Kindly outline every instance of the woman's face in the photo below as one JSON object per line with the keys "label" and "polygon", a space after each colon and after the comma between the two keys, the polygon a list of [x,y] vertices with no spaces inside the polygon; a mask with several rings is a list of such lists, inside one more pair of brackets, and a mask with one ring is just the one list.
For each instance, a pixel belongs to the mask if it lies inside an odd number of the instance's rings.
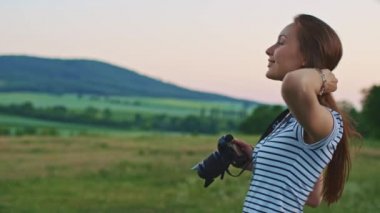
{"label": "woman's face", "polygon": [[296,35],[296,28],[294,23],[285,27],[281,32],[276,43],[267,49],[266,53],[269,57],[268,70],[266,74],[267,78],[275,80],[282,80],[287,73],[294,70],[301,68],[304,64],[304,60],[301,53],[300,54],[299,45]]}

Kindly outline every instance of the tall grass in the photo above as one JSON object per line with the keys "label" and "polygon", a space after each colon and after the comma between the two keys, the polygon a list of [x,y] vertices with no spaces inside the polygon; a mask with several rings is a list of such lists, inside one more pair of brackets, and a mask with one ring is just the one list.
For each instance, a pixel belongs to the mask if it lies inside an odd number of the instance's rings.
{"label": "tall grass", "polygon": [[[116,136],[34,137],[0,137],[0,212],[186,212],[241,212],[242,204],[248,187],[250,176],[248,172],[237,178],[225,176],[224,180],[217,180],[207,188],[203,188],[203,182],[190,168],[196,163],[208,156],[215,148],[218,135],[213,136],[170,134],[140,134],[120,134]],[[342,199],[339,203],[330,207],[325,206],[315,209],[306,208],[305,212],[378,212],[380,208],[380,188],[379,184],[380,148],[367,148],[365,144],[353,162],[353,168],[349,181]],[[236,135],[253,144],[257,141],[257,137]]]}

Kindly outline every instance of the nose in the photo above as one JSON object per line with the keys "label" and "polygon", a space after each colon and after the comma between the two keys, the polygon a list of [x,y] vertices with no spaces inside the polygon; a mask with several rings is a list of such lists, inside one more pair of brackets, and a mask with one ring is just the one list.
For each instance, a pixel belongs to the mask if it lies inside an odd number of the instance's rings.
{"label": "nose", "polygon": [[265,52],[268,56],[274,55],[273,54],[275,48],[275,45],[273,45],[269,47]]}

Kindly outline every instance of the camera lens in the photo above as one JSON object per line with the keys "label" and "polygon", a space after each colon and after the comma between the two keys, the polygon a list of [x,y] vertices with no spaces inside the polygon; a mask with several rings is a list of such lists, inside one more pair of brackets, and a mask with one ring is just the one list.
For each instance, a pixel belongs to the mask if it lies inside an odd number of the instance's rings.
{"label": "camera lens", "polygon": [[204,160],[193,168],[197,170],[199,177],[205,179],[205,187],[206,187],[213,182],[214,178],[218,176],[223,174],[227,169],[231,162],[225,159],[221,156],[220,152],[215,151],[211,154]]}

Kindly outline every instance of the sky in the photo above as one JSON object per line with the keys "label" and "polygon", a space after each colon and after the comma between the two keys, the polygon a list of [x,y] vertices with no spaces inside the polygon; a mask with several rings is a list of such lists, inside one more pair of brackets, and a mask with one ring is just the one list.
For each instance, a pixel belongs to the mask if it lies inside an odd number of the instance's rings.
{"label": "sky", "polygon": [[380,85],[380,0],[321,0],[317,1],[299,0],[128,0],[0,0],[0,55],[30,55],[46,57],[95,59],[115,64],[154,78],[191,89],[215,93],[273,104],[284,104],[280,92],[281,82],[269,80],[265,76],[267,69],[267,56],[264,51],[275,42],[279,33],[298,14],[304,13],[313,15],[323,20],[336,30],[343,44],[343,58],[334,72],[339,81],[338,90],[334,95],[337,101],[349,101],[360,110],[362,97],[361,91],[375,84]]}

